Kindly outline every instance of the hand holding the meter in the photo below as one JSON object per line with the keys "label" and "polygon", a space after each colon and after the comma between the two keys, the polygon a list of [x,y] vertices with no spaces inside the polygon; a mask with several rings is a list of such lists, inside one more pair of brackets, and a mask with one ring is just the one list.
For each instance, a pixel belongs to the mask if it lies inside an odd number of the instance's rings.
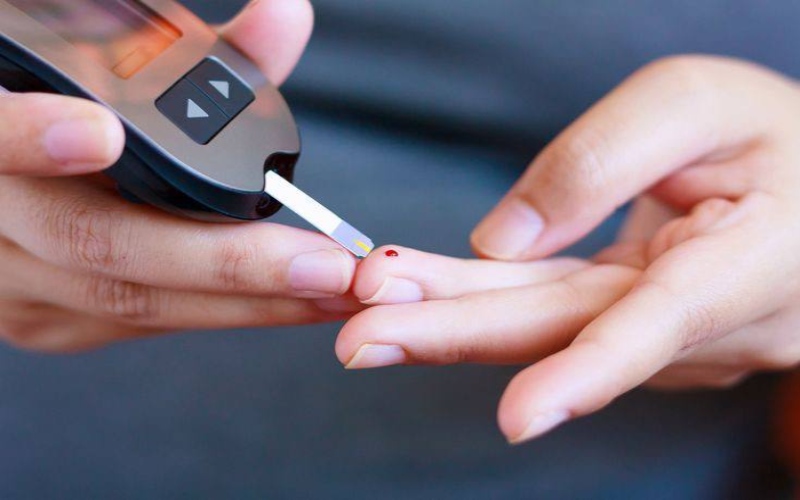
{"label": "hand holding the meter", "polygon": [[[497,363],[533,364],[513,378],[499,406],[499,424],[512,443],[531,439],[570,419],[597,411],[628,390],[646,382],[662,388],[725,387],[756,371],[790,368],[800,362],[800,88],[796,83],[758,66],[731,60],[697,56],[666,59],[640,70],[568,128],[538,156],[526,174],[472,234],[477,253],[496,260],[465,261],[400,249],[398,258],[388,259],[378,250],[359,269],[354,292],[367,304],[382,304],[359,314],[346,325],[337,341],[337,356],[352,369],[400,364]],[[542,260],[584,236],[622,204],[637,200],[617,243],[589,261],[570,259]]]}
{"label": "hand holding the meter", "polygon": [[[0,325],[0,337],[21,347],[59,351],[92,347],[116,340],[173,329],[232,327],[250,325],[300,323],[337,319],[342,314],[325,311],[309,298],[336,296],[348,290],[355,266],[354,260],[334,243],[321,235],[272,224],[208,224],[179,219],[147,206],[134,205],[123,200],[103,175],[75,177],[100,171],[118,159],[124,144],[124,131],[114,115],[92,102],[52,95],[0,95]],[[284,80],[301,54],[312,28],[312,11],[306,0],[265,0],[255,3],[220,31],[233,43],[253,58],[275,83]],[[336,298],[321,303],[328,310],[342,306]]]}

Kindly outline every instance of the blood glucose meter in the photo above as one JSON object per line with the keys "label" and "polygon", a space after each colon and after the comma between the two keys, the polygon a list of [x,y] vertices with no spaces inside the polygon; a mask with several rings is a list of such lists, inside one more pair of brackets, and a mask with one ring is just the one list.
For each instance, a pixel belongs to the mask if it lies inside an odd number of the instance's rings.
{"label": "blood glucose meter", "polygon": [[217,36],[216,32],[184,7],[171,0],[0,0],[0,85],[13,92],[44,91],[86,98],[105,105],[117,113],[126,130],[126,146],[121,160],[106,171],[127,197],[146,202],[171,212],[203,220],[260,220],[275,214],[282,202],[361,257],[371,252],[373,242],[290,184],[301,149],[296,123],[284,99],[253,62]]}

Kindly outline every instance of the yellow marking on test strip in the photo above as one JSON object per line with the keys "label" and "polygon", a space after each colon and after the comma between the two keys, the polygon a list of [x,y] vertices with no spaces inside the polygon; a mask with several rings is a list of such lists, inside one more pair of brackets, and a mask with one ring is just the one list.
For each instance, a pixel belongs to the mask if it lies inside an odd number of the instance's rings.
{"label": "yellow marking on test strip", "polygon": [[360,240],[356,240],[355,242],[358,247],[362,249],[366,252],[368,253],[372,252],[373,248],[368,245]]}

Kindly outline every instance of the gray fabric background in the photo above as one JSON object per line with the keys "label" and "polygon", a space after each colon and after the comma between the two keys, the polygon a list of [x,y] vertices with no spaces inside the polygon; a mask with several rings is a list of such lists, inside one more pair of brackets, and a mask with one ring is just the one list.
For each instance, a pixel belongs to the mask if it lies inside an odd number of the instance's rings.
{"label": "gray fabric background", "polygon": [[[785,486],[769,458],[765,437],[772,382],[765,377],[728,392],[667,395],[637,390],[598,415],[573,423],[536,443],[512,449],[505,445],[494,424],[498,396],[516,369],[475,366],[397,369],[366,373],[344,373],[331,352],[338,325],[312,327],[188,334],[137,342],[71,357],[37,356],[0,347],[0,499],[178,498],[439,498],[772,498]],[[509,186],[536,151],[562,127],[636,67],[663,54],[700,51],[746,56],[797,76],[799,4],[785,1],[561,2],[554,0],[371,1],[317,0],[318,29],[308,53],[285,91],[303,129],[305,149],[297,182],[340,211],[379,242],[395,242],[453,255],[469,255],[466,239],[471,228]],[[242,1],[186,1],[208,19],[221,19],[237,10]],[[584,255],[613,235],[613,221],[572,252]],[[280,219],[299,224],[290,214]]]}

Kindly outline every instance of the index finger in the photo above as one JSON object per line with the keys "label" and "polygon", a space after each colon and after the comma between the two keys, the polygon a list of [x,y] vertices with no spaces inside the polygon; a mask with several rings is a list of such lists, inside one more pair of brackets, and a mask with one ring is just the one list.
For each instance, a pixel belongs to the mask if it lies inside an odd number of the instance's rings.
{"label": "index finger", "polygon": [[207,292],[318,298],[342,294],[348,290],[355,270],[355,259],[335,243],[320,234],[270,223],[243,223],[239,224],[207,223],[181,219],[147,206],[126,203],[114,192],[104,190],[87,178],[34,179],[14,178],[0,183],[0,231],[33,254],[61,266],[103,275],[115,279],[165,288]]}

